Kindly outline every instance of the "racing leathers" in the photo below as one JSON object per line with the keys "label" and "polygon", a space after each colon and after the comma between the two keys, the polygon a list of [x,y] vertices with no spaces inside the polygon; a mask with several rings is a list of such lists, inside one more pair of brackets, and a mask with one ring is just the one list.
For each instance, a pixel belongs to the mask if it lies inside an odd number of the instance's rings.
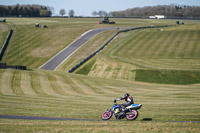
{"label": "racing leathers", "polygon": [[125,96],[114,100],[114,102],[122,100],[125,100],[127,102],[122,104],[121,105],[122,109],[125,109],[126,107],[131,105],[134,104],[133,97],[129,95],[130,96]]}

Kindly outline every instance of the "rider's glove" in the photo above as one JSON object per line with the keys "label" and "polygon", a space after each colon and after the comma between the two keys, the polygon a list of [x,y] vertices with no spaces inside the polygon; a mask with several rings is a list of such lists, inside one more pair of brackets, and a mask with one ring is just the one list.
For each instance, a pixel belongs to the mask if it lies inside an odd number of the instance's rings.
{"label": "rider's glove", "polygon": [[114,103],[116,103],[116,99],[115,98]]}

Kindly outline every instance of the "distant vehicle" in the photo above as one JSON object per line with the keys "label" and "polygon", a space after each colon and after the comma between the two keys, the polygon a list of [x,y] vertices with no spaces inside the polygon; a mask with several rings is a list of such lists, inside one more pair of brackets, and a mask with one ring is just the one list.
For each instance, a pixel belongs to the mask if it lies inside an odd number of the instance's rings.
{"label": "distant vehicle", "polygon": [[42,28],[49,28],[45,25],[42,25]]}
{"label": "distant vehicle", "polygon": [[104,19],[103,20],[98,22],[100,24],[115,24],[115,22],[110,22],[108,17],[104,17]]}
{"label": "distant vehicle", "polygon": [[176,24],[180,25],[184,25],[185,24],[181,21],[176,21]]}
{"label": "distant vehicle", "polygon": [[36,23],[35,26],[37,29],[39,27],[39,23]]}
{"label": "distant vehicle", "polygon": [[3,18],[0,20],[0,22],[6,22],[6,20],[7,19]]}
{"label": "distant vehicle", "polygon": [[133,104],[125,108],[127,109],[123,111],[119,104],[115,103],[111,109],[109,109],[103,113],[101,117],[102,117],[102,120],[109,120],[112,116],[114,113],[114,117],[117,119],[122,119],[126,117],[127,120],[133,120],[137,119],[137,118],[139,114],[137,110],[138,110],[143,106],[140,104]]}

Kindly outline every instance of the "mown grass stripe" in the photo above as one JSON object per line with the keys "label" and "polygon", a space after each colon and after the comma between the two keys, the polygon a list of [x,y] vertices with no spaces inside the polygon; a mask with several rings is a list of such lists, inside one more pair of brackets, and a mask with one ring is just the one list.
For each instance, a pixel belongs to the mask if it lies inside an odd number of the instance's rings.
{"label": "mown grass stripe", "polygon": [[[120,56],[120,54],[125,53],[124,56],[126,56],[132,54],[133,52],[136,53],[137,49],[139,49],[141,47],[141,43],[135,43],[140,40],[141,40],[141,39],[143,36],[143,34],[139,32],[140,33],[136,32],[135,34],[131,36],[130,34],[130,38],[127,38],[127,43],[126,41],[125,45],[121,45],[115,49],[117,49],[117,51],[112,54],[115,54]],[[120,51],[123,50],[125,51]],[[127,50],[128,48],[128,52]]]}
{"label": "mown grass stripe", "polygon": [[112,78],[117,78],[118,73],[121,66],[118,66],[114,69],[113,73]]}
{"label": "mown grass stripe", "polygon": [[[143,33],[143,37],[145,37],[137,42],[140,46],[136,49],[135,50],[134,52],[133,50],[134,56],[137,56],[135,57],[142,55],[140,54],[144,54],[142,51],[144,48],[148,46],[148,42],[151,38],[153,34],[153,32],[148,33],[147,31],[147,33]],[[128,58],[128,55],[127,56]]]}
{"label": "mown grass stripe", "polygon": [[[96,73],[98,77],[102,77],[106,71],[106,70],[108,66],[108,64],[103,63],[101,64],[102,63],[98,64],[97,68],[96,66],[97,70],[95,70],[99,73]],[[103,62],[105,62],[104,60]]]}
{"label": "mown grass stripe", "polygon": [[31,72],[30,71],[31,81],[31,87],[32,87],[36,94],[43,96],[47,96],[47,95],[41,88],[41,84],[39,79],[38,81],[38,78],[40,74],[37,72],[33,72],[35,71]]}
{"label": "mown grass stripe", "polygon": [[[183,49],[184,47],[185,42],[187,42],[187,38],[189,34],[187,33],[189,32],[184,32],[186,33],[179,33],[181,37],[182,41],[180,42],[179,40],[177,43],[177,47],[175,51],[174,49],[174,57],[177,58],[181,58],[181,56],[180,56],[183,51],[186,51]],[[190,35],[192,35],[191,33]]]}
{"label": "mown grass stripe", "polygon": [[23,59],[24,55],[22,55],[22,51],[23,53],[27,53],[25,52],[29,50],[25,48],[27,48],[31,49],[32,47],[29,46],[31,41],[31,37],[28,37],[30,38],[26,40],[30,40],[29,41],[27,45],[26,42],[18,42],[20,43],[12,42],[18,38],[15,38],[11,39],[11,46],[10,44],[6,53],[5,60],[10,59],[6,62],[11,63],[16,61],[14,60],[18,60],[17,64],[18,62],[18,64],[22,63],[21,60],[22,57]]}
{"label": "mown grass stripe", "polygon": [[[38,42],[37,38],[42,38],[40,37],[44,31],[40,33],[40,31],[36,31],[32,33],[31,34],[31,29],[29,32],[25,32],[23,36],[19,37],[18,38],[15,34],[15,38],[12,40],[19,40],[19,38],[20,38],[24,39],[18,42],[13,42],[11,39],[12,47],[9,47],[9,50],[8,49],[7,54],[5,58],[7,58],[4,60],[10,59],[6,62],[8,62],[8,64],[12,64],[13,61],[14,63],[17,57],[18,62],[17,63],[18,65],[22,64],[20,65],[28,65],[24,63],[26,62],[22,62],[27,58],[28,55],[29,57],[30,52],[33,48],[34,47],[35,47],[34,43],[35,43],[39,46],[42,40],[44,43],[45,41],[44,39],[40,39]],[[8,52],[10,51],[14,51],[12,52]],[[30,31],[30,35],[29,33]],[[13,50],[14,49],[16,50]]]}
{"label": "mown grass stripe", "polygon": [[60,90],[59,91],[64,95],[76,95],[77,94],[72,88],[69,84],[67,84],[64,78],[57,74],[55,75],[54,75],[58,84],[59,84],[60,88],[59,87]]}
{"label": "mown grass stripe", "polygon": [[117,79],[119,79],[130,80],[132,77],[132,72],[129,71],[131,70],[130,66],[128,66],[124,64],[123,64],[120,69],[119,71],[119,75],[118,73]]}
{"label": "mown grass stripe", "polygon": [[12,79],[13,75],[13,71],[5,71],[2,75],[0,80],[1,82],[1,86],[0,84],[1,88],[1,93],[4,95],[14,95],[14,93],[11,86]]}
{"label": "mown grass stripe", "polygon": [[[10,54],[11,57],[13,57],[13,55],[17,55],[20,56],[20,52],[24,51],[24,53],[25,53],[32,50],[34,45],[34,47],[35,47],[39,46],[42,41],[44,42],[46,40],[42,39],[38,40],[42,34],[43,33],[38,34],[37,32],[35,33],[33,34],[35,35],[30,34],[27,38],[23,37],[21,38],[25,38],[24,41],[20,41],[17,45],[17,43],[14,44],[14,46],[17,46],[12,48],[13,49],[17,49],[15,50],[11,53]],[[37,44],[36,46],[33,44]]]}
{"label": "mown grass stripe", "polygon": [[148,55],[146,56],[153,56],[153,58],[157,57],[156,52],[157,54],[157,50],[158,51],[162,48],[163,42],[164,44],[163,40],[168,37],[168,34],[164,33],[160,31],[158,31],[154,33],[158,35],[156,36],[155,36],[151,39],[152,45],[153,46],[149,49],[147,49],[145,53]]}
{"label": "mown grass stripe", "polygon": [[177,49],[178,46],[180,45],[179,40],[181,40],[182,36],[183,35],[179,32],[175,32],[175,34],[171,40],[173,40],[173,44],[172,42],[167,50],[166,54],[164,55],[168,55],[166,56],[173,58],[175,57],[175,53]]}
{"label": "mown grass stripe", "polygon": [[41,88],[47,95],[52,96],[59,96],[59,94],[55,91],[51,85],[51,82],[50,84],[49,79],[45,72],[40,72],[40,76],[39,76],[41,84]]}
{"label": "mown grass stripe", "polygon": [[190,46],[191,42],[190,44],[190,39],[193,38],[194,34],[190,32],[187,31],[184,35],[183,33],[182,42],[180,43],[182,43],[181,47],[179,49],[176,54],[177,57],[180,58],[187,58],[188,56],[188,50]]}
{"label": "mown grass stripe", "polygon": [[[126,56],[126,53],[128,54],[127,52],[130,52],[136,51],[137,48],[140,47],[140,44],[134,43],[136,40],[140,40],[142,36],[143,35],[139,33],[141,32],[137,33],[139,32],[130,32],[130,34],[126,33],[124,33],[120,34],[116,40],[117,43],[112,45],[115,45],[114,46],[110,48],[109,52],[108,52],[109,54],[107,55],[111,56],[115,55],[119,56],[123,53],[124,56]],[[134,51],[127,51],[127,49],[131,49]],[[134,44],[134,47],[131,45],[128,44]],[[127,35],[127,38],[123,36]],[[133,37],[134,37],[134,39],[130,39]],[[124,43],[124,45],[120,45],[122,44]],[[112,42],[110,43],[112,44]]]}
{"label": "mown grass stripe", "polygon": [[[104,94],[104,92],[102,90],[98,89],[90,84],[92,83],[86,80],[88,79],[80,78],[79,77],[79,81],[87,87],[87,90],[86,90],[88,94]],[[85,88],[85,87],[84,86],[84,88]]]}
{"label": "mown grass stripe", "polygon": [[80,95],[84,94],[84,91],[78,87],[68,75],[61,75],[59,73],[59,76],[61,76],[65,81],[68,86],[69,84],[70,90],[71,91],[74,93],[74,91],[76,95]]}
{"label": "mown grass stripe", "polygon": [[198,71],[200,68],[198,66],[200,65],[199,60],[193,60],[193,61],[185,59],[186,60],[176,59],[172,59],[174,60],[168,59],[161,60],[157,59],[132,59],[131,63],[130,60],[129,59],[129,63],[130,63],[146,68],[157,69],[173,69],[178,70],[176,69],[185,70],[189,70],[194,69],[195,66]]}
{"label": "mown grass stripe", "polygon": [[35,95],[33,96],[37,95],[35,91],[33,89],[31,85],[31,77],[30,72],[21,72],[21,78],[20,85],[21,83],[21,88],[25,95]]}
{"label": "mown grass stripe", "polygon": [[61,76],[60,74],[56,74],[56,78],[57,78],[59,82],[62,87],[61,89],[65,92],[66,95],[79,95],[79,93],[78,93],[72,88],[70,84],[69,85],[67,81],[66,83],[67,78],[64,77],[66,76]]}
{"label": "mown grass stripe", "polygon": [[[21,29],[22,27],[19,28],[18,27],[16,31],[15,29],[15,33],[13,39],[16,41],[13,43],[17,44],[13,46],[16,47],[17,47],[18,44],[25,41],[28,42],[30,42],[34,37],[36,35],[34,30],[27,30],[23,29],[25,28]],[[30,34],[32,34],[33,32],[33,36],[30,36]],[[26,28],[29,29],[29,27]]]}
{"label": "mown grass stripe", "polygon": [[0,95],[2,95],[1,88],[2,90],[2,86],[3,82],[2,84],[1,79],[3,79],[2,74],[3,76],[4,70],[0,70]]}
{"label": "mown grass stripe", "polygon": [[58,81],[58,77],[55,76],[55,75],[48,73],[46,73],[46,74],[51,85],[53,90],[57,93],[61,95],[66,95],[70,93],[65,93],[67,92],[63,90],[61,85],[60,85]]}
{"label": "mown grass stripe", "polygon": [[11,85],[13,92],[17,95],[23,95],[24,93],[21,88],[21,83],[20,85],[21,77],[21,72],[16,70],[13,72],[13,73]]}
{"label": "mown grass stripe", "polygon": [[159,57],[166,58],[168,57],[166,56],[167,50],[173,42],[173,39],[172,39],[175,35],[175,33],[170,31],[165,32],[167,33],[167,34],[164,40],[166,40],[161,42],[160,49],[156,51],[158,52],[154,53]]}
{"label": "mown grass stripe", "polygon": [[[117,48],[118,47],[121,47],[120,43],[121,42],[123,42],[125,45],[124,44],[121,50],[122,53],[130,52],[126,50],[128,49],[132,49],[133,48],[132,45],[127,45],[131,43],[134,44],[134,39],[135,41],[138,37],[139,39],[138,34],[137,32],[130,32],[130,34],[126,33],[120,33],[123,35],[117,35],[120,37],[117,38],[117,42],[120,41],[118,44]],[[136,45],[135,43],[134,47]],[[119,51],[115,52],[118,53],[118,52]],[[134,38],[133,40],[131,39]]]}
{"label": "mown grass stripe", "polygon": [[190,55],[194,55],[196,58],[200,58],[200,51],[199,53],[200,49],[200,44],[199,46],[200,38],[199,37],[200,31],[194,31],[195,34],[194,35],[192,41],[194,41],[195,47],[194,46],[190,54]]}
{"label": "mown grass stripe", "polygon": [[79,91],[80,94],[84,95],[88,95],[95,94],[88,88],[89,87],[85,85],[77,79],[72,78],[69,80],[71,80],[73,84],[77,87],[76,90]]}
{"label": "mown grass stripe", "polygon": [[[148,55],[149,57],[148,52],[153,50],[150,49],[155,45],[155,43],[159,37],[160,36],[162,35],[155,32],[152,32],[149,36],[149,38],[147,35],[148,40],[145,42],[144,43],[141,47],[143,48],[139,49],[141,50],[137,52],[139,53],[137,56],[147,57],[146,56],[148,57]],[[152,56],[154,55],[153,53]],[[146,34],[148,34],[147,32]],[[146,35],[145,36],[146,38]]]}

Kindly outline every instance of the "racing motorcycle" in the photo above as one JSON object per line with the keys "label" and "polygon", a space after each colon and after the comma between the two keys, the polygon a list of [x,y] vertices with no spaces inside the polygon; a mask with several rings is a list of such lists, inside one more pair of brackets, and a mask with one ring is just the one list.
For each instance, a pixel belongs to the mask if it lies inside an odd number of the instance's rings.
{"label": "racing motorcycle", "polygon": [[113,107],[112,108],[107,110],[101,115],[103,121],[104,120],[109,120],[112,116],[114,114],[115,119],[122,119],[126,117],[127,120],[133,120],[137,119],[137,118],[139,114],[137,110],[141,108],[142,106],[142,104],[133,104],[129,106],[124,109],[121,108],[120,104],[114,103]]}

